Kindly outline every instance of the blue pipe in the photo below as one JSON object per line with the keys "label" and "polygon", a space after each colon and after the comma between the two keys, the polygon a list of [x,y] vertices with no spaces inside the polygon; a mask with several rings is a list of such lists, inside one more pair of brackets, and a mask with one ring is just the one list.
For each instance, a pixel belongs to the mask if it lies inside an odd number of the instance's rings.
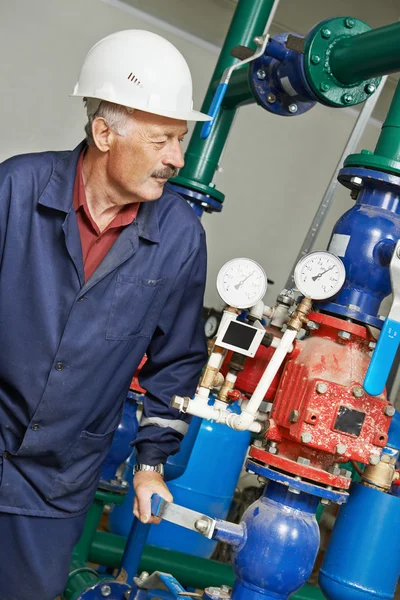
{"label": "blue pipe", "polygon": [[297,116],[306,112],[314,106],[318,100],[308,83],[304,68],[304,55],[286,47],[286,42],[289,34],[285,33],[272,37],[266,48],[264,55],[252,62],[250,66],[250,83],[252,91],[258,104],[268,111],[280,116]]}
{"label": "blue pipe", "polygon": [[328,600],[388,600],[393,598],[400,573],[400,501],[398,497],[386,494],[360,484],[353,484],[349,500],[340,510],[330,540],[319,575],[319,582],[323,592]]}
{"label": "blue pipe", "polygon": [[342,289],[336,297],[328,302],[320,303],[320,307],[325,311],[381,328],[383,323],[378,314],[381,302],[391,291],[389,264],[395,242],[400,238],[400,177],[364,168],[343,168],[339,174],[339,180],[346,185],[356,176],[363,181],[363,186],[358,194],[356,205],[349,210],[338,220],[333,231],[329,247],[332,252],[339,255],[346,267],[346,280]]}
{"label": "blue pipe", "polygon": [[266,487],[263,496],[246,510],[241,523],[245,531],[245,542],[235,554],[233,564],[236,580],[232,594],[232,600],[285,600],[303,585],[309,578],[316,558],[319,546],[319,530],[315,515],[319,501],[316,497],[304,493],[294,494],[286,487],[271,480]]}
{"label": "blue pipe", "polygon": [[151,525],[143,523],[135,517],[128,536],[127,543],[122,559],[118,575],[123,573],[127,575],[126,581],[129,585],[133,585],[133,578],[137,575],[142,554],[150,531]]}

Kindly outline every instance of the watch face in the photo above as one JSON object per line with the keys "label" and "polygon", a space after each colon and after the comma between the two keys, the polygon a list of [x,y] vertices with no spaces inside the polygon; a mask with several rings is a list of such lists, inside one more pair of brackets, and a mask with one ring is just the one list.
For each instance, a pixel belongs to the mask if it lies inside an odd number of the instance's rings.
{"label": "watch face", "polygon": [[207,338],[213,338],[216,333],[218,329],[219,321],[219,320],[216,315],[210,315],[205,322],[205,334]]}

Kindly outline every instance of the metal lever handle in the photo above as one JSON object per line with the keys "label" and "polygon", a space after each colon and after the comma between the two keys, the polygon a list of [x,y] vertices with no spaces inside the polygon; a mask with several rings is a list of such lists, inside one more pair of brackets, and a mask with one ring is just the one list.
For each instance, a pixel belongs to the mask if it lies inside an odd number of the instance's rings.
{"label": "metal lever handle", "polygon": [[390,273],[392,286],[393,302],[388,316],[385,321],[376,347],[364,380],[364,388],[369,395],[375,396],[381,394],[385,387],[400,341],[400,239],[396,245],[390,264]]}
{"label": "metal lever handle", "polygon": [[216,520],[208,516],[198,512],[176,504],[168,502],[156,494],[153,494],[151,502],[151,510],[152,514],[160,518],[201,534],[210,539],[212,539],[215,527]]}
{"label": "metal lever handle", "polygon": [[168,502],[155,493],[151,501],[151,511],[153,515],[201,534],[209,539],[213,539],[225,542],[235,547],[239,547],[244,543],[246,535],[244,526],[218,519],[214,519],[208,516],[179,505]]}
{"label": "metal lever handle", "polygon": [[207,139],[211,132],[214,122],[219,111],[224,97],[227,91],[228,83],[220,82],[213,98],[208,112],[208,115],[212,117],[212,120],[204,123],[201,132],[201,139]]}
{"label": "metal lever handle", "polygon": [[[226,69],[225,70],[219,83],[209,109],[208,113],[212,118],[212,120],[204,123],[200,135],[202,139],[207,139],[210,134],[227,90],[228,84],[233,71],[246,64],[255,60],[263,55],[269,41],[269,35],[266,33],[269,27],[271,21],[272,11],[270,17],[267,23],[263,34],[261,37],[257,38],[259,47],[255,52]],[[273,12],[275,12],[277,0],[275,0]]]}
{"label": "metal lever handle", "polygon": [[385,387],[400,341],[400,323],[391,319],[387,318],[382,329],[379,340],[373,354],[364,382],[364,388],[369,395],[375,396],[381,394]]}

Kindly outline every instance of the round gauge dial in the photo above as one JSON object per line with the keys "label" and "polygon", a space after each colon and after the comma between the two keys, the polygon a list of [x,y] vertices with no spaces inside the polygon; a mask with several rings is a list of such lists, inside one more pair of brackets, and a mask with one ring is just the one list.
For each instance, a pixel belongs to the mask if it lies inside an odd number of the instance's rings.
{"label": "round gauge dial", "polygon": [[226,263],[219,272],[217,279],[217,289],[219,294],[226,304],[234,307],[243,309],[252,307],[260,300],[264,297],[267,289],[267,277],[261,266],[253,260],[245,258],[236,258]]}
{"label": "round gauge dial", "polygon": [[294,276],[296,287],[303,295],[314,300],[322,300],[330,298],[340,291],[345,281],[346,274],[344,265],[340,258],[330,252],[322,251],[317,251],[304,256],[297,265],[294,272]]}
{"label": "round gauge dial", "polygon": [[205,322],[205,334],[207,338],[211,338],[214,337],[218,329],[219,321],[218,317],[216,315],[210,314],[212,315],[209,315]]}

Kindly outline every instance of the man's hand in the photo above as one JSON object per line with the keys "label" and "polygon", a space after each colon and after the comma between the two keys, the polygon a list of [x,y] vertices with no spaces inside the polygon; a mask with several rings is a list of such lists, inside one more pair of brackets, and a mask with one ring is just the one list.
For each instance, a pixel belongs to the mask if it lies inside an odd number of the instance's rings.
{"label": "man's hand", "polygon": [[160,518],[151,515],[151,496],[156,493],[168,502],[172,502],[173,498],[167,487],[161,474],[156,472],[140,471],[134,475],[133,483],[135,492],[134,505],[134,515],[144,523],[153,524],[157,524],[161,522]]}

